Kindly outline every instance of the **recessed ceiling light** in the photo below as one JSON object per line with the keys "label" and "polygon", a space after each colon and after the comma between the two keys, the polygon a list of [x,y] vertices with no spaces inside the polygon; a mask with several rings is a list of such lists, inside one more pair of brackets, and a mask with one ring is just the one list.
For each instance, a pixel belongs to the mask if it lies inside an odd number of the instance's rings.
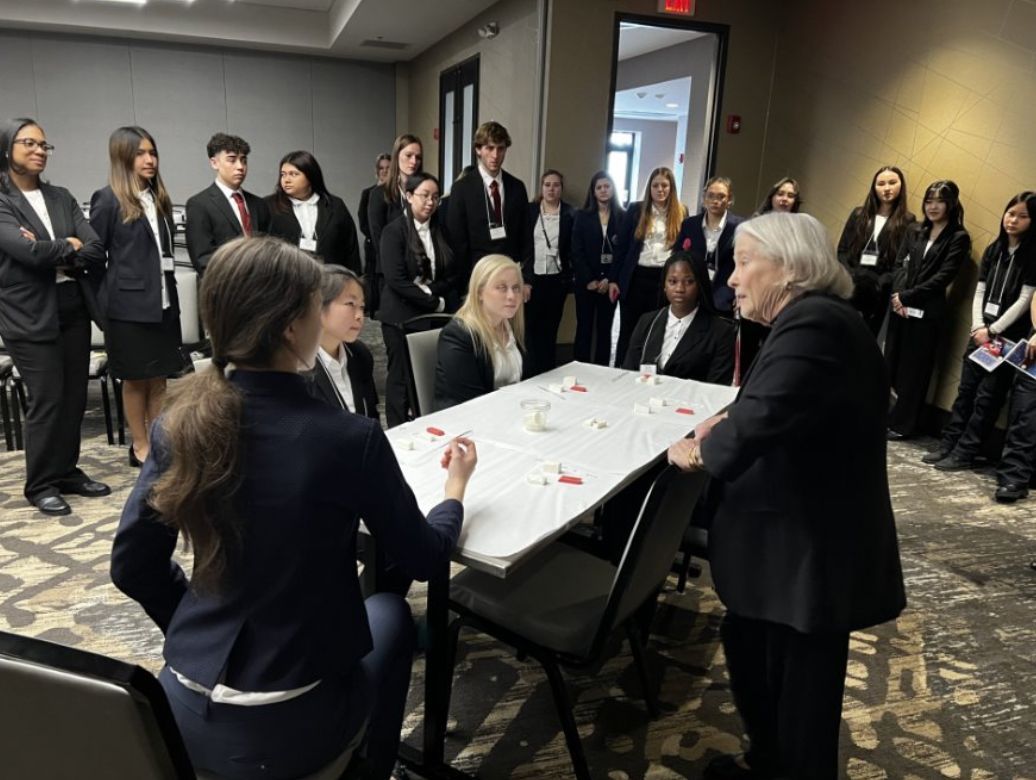
{"label": "recessed ceiling light", "polygon": [[670,102],[665,104],[665,107],[670,108],[678,108],[679,104],[674,102]]}

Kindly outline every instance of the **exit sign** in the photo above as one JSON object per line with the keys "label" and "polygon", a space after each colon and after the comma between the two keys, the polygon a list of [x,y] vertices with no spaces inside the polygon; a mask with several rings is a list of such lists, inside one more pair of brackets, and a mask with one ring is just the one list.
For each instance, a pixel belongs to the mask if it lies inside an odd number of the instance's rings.
{"label": "exit sign", "polygon": [[693,16],[695,9],[695,0],[658,0],[658,12],[674,15]]}

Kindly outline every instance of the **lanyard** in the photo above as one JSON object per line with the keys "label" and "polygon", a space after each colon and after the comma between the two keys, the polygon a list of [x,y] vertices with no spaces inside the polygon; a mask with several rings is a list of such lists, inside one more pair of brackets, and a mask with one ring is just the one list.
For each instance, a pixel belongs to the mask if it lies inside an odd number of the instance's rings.
{"label": "lanyard", "polygon": [[[1016,252],[1008,252],[1008,261],[1006,271],[1001,275],[999,273],[1003,265],[1003,253],[1000,254],[994,266],[993,273],[993,278],[989,286],[989,294],[987,297],[987,302],[995,302],[997,305],[1002,303],[1007,283],[1010,277],[1013,266]],[[1000,284],[999,289],[994,300],[994,292],[998,276],[1000,276]]]}
{"label": "lanyard", "polygon": [[[662,316],[668,316],[669,310],[668,306],[661,309],[654,318],[648,330],[644,343],[645,349],[650,341],[650,339],[655,327]],[[665,341],[665,337],[663,332],[663,337],[660,343],[658,352],[656,353],[654,362],[657,366]]]}
{"label": "lanyard", "polygon": [[[545,228],[544,213],[541,206],[539,217],[539,222],[541,230],[545,240],[548,251],[553,249],[550,239]],[[558,216],[559,232],[560,230],[560,210]]]}

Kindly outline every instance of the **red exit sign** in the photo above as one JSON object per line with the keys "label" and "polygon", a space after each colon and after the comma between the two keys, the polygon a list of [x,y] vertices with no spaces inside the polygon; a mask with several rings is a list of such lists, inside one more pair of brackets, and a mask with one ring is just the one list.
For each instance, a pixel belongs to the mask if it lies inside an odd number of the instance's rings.
{"label": "red exit sign", "polygon": [[695,9],[695,0],[659,0],[658,5],[659,12],[674,15],[693,16]]}

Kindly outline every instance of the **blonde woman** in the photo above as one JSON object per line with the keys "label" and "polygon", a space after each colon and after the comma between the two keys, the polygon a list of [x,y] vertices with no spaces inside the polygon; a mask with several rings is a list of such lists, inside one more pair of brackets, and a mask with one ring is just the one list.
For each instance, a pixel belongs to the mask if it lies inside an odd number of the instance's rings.
{"label": "blonde woman", "polygon": [[456,405],[490,392],[502,386],[516,383],[529,374],[524,345],[523,283],[520,266],[508,256],[496,254],[484,257],[475,265],[470,278],[467,298],[453,319],[439,335],[434,397],[435,408],[441,409]]}

